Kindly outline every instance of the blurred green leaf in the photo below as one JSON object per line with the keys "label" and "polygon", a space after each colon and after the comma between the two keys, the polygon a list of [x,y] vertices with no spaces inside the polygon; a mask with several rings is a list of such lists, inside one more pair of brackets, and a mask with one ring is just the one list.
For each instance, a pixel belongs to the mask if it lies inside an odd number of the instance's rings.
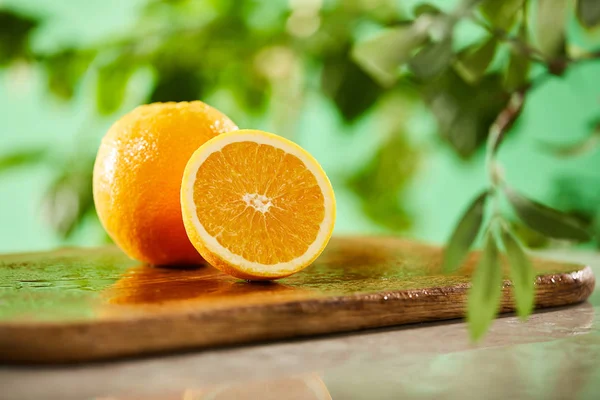
{"label": "blurred green leaf", "polygon": [[600,142],[600,125],[598,125],[587,138],[579,142],[567,145],[560,144],[562,145],[546,142],[541,142],[540,145],[544,150],[552,153],[557,156],[566,157],[579,156],[594,150],[597,149]]}
{"label": "blurred green leaf", "polygon": [[407,140],[403,132],[396,132],[382,146],[371,160],[348,180],[347,185],[359,198],[364,212],[371,220],[388,229],[395,231],[407,230],[411,223],[411,219],[401,200],[415,171],[418,154]]}
{"label": "blurred green leaf", "polygon": [[492,36],[486,39],[483,43],[478,43],[467,48],[459,53],[455,65],[456,70],[464,80],[470,83],[477,83],[485,73],[488,67],[492,61],[496,52],[497,44],[498,43],[496,38]]}
{"label": "blurred green leaf", "polygon": [[472,285],[468,293],[467,308],[467,320],[470,334],[473,341],[479,340],[487,331],[498,312],[502,291],[502,273],[498,257],[498,251],[494,236],[490,231],[487,236],[485,246],[476,269],[473,274]]}
{"label": "blurred green leaf", "polygon": [[409,60],[409,67],[414,74],[421,79],[427,80],[435,77],[442,73],[447,68],[451,61],[453,55],[452,48],[452,40],[451,36],[448,36],[441,41],[427,44],[416,54]]}
{"label": "blurred green leaf", "polygon": [[92,51],[72,49],[67,49],[46,57],[43,61],[47,72],[48,87],[52,93],[61,98],[66,99],[70,99],[73,95],[77,84],[89,66],[94,56]]}
{"label": "blurred green leaf", "polygon": [[177,67],[166,69],[159,69],[157,72],[157,80],[154,88],[150,96],[150,102],[187,101],[197,100],[202,97],[202,81],[196,69],[192,69]]}
{"label": "blurred green leaf", "polygon": [[94,211],[94,207],[92,189],[92,172],[94,159],[91,158],[65,164],[63,171],[51,185],[49,189],[43,197],[41,207],[44,218],[54,232],[64,239],[70,237],[78,226],[80,225],[85,216]]}
{"label": "blurred green leaf", "polygon": [[253,72],[248,71],[244,72],[242,67],[236,79],[231,79],[233,92],[235,97],[241,104],[246,112],[257,114],[264,111],[267,105],[267,100],[270,93],[268,82],[264,79]]}
{"label": "blurred green leaf", "polygon": [[552,200],[561,210],[567,210],[569,215],[572,215],[580,221],[594,235],[596,244],[600,246],[600,176],[585,174],[578,172],[560,175],[554,178],[552,186]]}
{"label": "blurred green leaf", "polygon": [[600,24],[600,1],[596,0],[577,0],[576,14],[580,22],[584,27],[589,28],[593,28]]}
{"label": "blurred green leaf", "polygon": [[352,122],[362,115],[366,111],[375,103],[384,91],[376,82],[350,59],[347,57],[347,53],[343,52],[340,56],[325,61],[321,77],[321,84],[323,92],[332,99],[345,121]]}
{"label": "blurred green leaf", "polygon": [[502,187],[506,196],[519,218],[530,227],[549,237],[560,239],[579,241],[587,241],[591,239],[590,234],[582,223],[572,216],[539,203],[526,198],[506,185]]}
{"label": "blurred green leaf", "polygon": [[551,59],[565,54],[566,25],[568,6],[569,0],[541,0],[537,2],[537,10],[535,22],[536,41],[541,52]]}
{"label": "blurred green leaf", "polygon": [[594,233],[595,241],[595,245],[597,249],[600,249],[600,207],[592,219],[591,228]]}
{"label": "blurred green leaf", "polygon": [[0,10],[0,66],[5,65],[17,58],[27,58],[30,56],[29,43],[29,36],[34,29],[39,24],[38,20],[31,17],[24,16],[7,10]]}
{"label": "blurred green leaf", "polygon": [[521,8],[523,6],[524,0],[484,0],[479,7],[480,10],[485,19],[490,22],[492,26],[505,30],[509,30],[514,24],[517,18],[518,12]]}
{"label": "blurred green leaf", "polygon": [[470,205],[459,221],[451,236],[444,254],[443,269],[444,273],[450,273],[459,268],[467,255],[469,250],[476,238],[481,228],[484,215],[485,205],[488,193],[487,190],[478,196]]}
{"label": "blurred green leaf", "polygon": [[454,148],[463,157],[469,157],[487,138],[490,126],[495,120],[498,115],[505,107],[510,97],[504,88],[501,76],[497,74],[487,74],[477,84],[471,85],[466,82],[452,69],[448,69],[444,74],[424,87],[424,97],[437,121],[440,133]]}
{"label": "blurred green leaf", "polygon": [[518,238],[520,242],[524,244],[528,248],[535,249],[539,249],[547,247],[551,243],[548,237],[535,230],[532,229],[525,224],[520,221],[516,220],[511,220],[509,223],[511,232]]}
{"label": "blurred green leaf", "polygon": [[431,4],[427,3],[421,3],[416,6],[413,10],[413,14],[417,17],[426,14],[434,15],[441,14],[441,10],[437,7]]}
{"label": "blurred green leaf", "polygon": [[407,25],[388,29],[376,36],[360,43],[356,44],[352,52],[353,58],[360,66],[383,86],[391,86],[398,78],[399,67],[410,59],[413,53],[420,45],[424,43],[427,37],[426,31],[413,25]]}
{"label": "blurred green leaf", "polygon": [[574,172],[567,173],[554,177],[552,184],[553,191],[551,195],[552,202],[559,208],[563,210],[567,210],[569,214],[573,214],[583,221],[591,221],[598,210],[600,210],[600,176],[584,174]]}
{"label": "blurred green leaf", "polygon": [[[531,63],[529,57],[520,50],[511,45],[510,55],[506,70],[505,71],[505,83],[507,90],[512,92],[523,88],[527,84],[528,80]],[[528,43],[527,32],[525,25],[520,25],[518,37],[521,42]]]}
{"label": "blurred green leaf", "polygon": [[100,67],[98,71],[96,91],[96,103],[98,111],[103,114],[110,114],[116,111],[121,105],[125,97],[128,82],[135,69],[132,61],[124,57],[120,57],[111,63]]}
{"label": "blurred green leaf", "polygon": [[28,165],[35,164],[46,161],[46,157],[48,152],[47,148],[30,148],[7,153],[8,154],[0,155],[0,173],[16,168]]}
{"label": "blurred green leaf", "polygon": [[523,320],[533,312],[535,293],[535,275],[530,261],[518,241],[506,227],[502,227],[501,236],[507,254],[510,267],[511,278],[513,286],[513,292],[517,313]]}

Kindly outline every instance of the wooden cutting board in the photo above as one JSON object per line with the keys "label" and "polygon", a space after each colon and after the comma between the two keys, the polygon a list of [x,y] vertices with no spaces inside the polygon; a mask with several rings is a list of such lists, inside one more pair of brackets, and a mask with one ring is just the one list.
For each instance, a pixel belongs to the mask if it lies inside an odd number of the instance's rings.
{"label": "wooden cutting board", "polygon": [[[334,237],[323,254],[311,267],[290,277],[271,283],[251,283],[235,279],[208,266],[180,268],[159,268],[142,265],[130,260],[114,247],[94,249],[64,249],[52,252],[0,256],[0,360],[16,362],[72,362],[296,337],[462,317],[471,274],[478,255],[474,253],[461,270],[452,276],[441,275],[440,270],[442,254],[440,248],[395,238],[367,237]],[[591,269],[585,266],[537,260],[534,264],[538,274],[536,301],[537,307],[560,306],[584,301],[593,290],[595,280]],[[509,280],[504,280],[502,312],[513,311]]]}

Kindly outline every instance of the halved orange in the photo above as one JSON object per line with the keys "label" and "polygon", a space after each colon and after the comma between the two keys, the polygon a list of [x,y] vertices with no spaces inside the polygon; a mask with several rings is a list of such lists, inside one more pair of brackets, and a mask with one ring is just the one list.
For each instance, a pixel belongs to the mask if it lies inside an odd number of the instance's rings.
{"label": "halved orange", "polygon": [[220,135],[206,142],[192,155],[185,169],[181,189],[181,201],[184,224],[190,241],[205,259],[215,267],[238,278],[253,280],[267,280],[281,278],[292,274],[311,264],[324,249],[331,236],[335,220],[335,199],[332,187],[324,171],[312,156],[295,143],[276,135],[256,130],[242,130]]}

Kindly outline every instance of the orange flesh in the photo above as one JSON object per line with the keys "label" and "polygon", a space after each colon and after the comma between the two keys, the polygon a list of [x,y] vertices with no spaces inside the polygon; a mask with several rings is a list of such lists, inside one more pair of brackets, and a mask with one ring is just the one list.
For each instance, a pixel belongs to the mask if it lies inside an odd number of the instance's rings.
{"label": "orange flesh", "polygon": [[237,142],[226,145],[221,151],[211,154],[198,169],[194,189],[194,201],[198,218],[206,231],[224,247],[247,260],[267,265],[290,261],[304,254],[316,238],[325,213],[324,198],[316,179],[299,158],[273,146],[251,142]]}

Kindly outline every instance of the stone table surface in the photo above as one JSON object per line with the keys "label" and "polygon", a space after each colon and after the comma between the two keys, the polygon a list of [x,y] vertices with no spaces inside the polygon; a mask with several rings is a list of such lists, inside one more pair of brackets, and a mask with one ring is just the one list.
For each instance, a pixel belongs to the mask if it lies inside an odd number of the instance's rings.
{"label": "stone table surface", "polygon": [[[5,400],[16,399],[110,399],[114,400],[145,399],[306,399],[454,399],[596,399],[600,398],[600,327],[598,323],[600,307],[600,290],[596,289],[587,302],[574,306],[538,312],[524,322],[513,316],[506,316],[497,320],[484,340],[476,346],[469,342],[465,324],[461,320],[420,324],[307,339],[108,362],[58,366],[0,366],[0,398]],[[586,263],[600,276],[600,255],[591,253],[570,253],[557,258]]]}

